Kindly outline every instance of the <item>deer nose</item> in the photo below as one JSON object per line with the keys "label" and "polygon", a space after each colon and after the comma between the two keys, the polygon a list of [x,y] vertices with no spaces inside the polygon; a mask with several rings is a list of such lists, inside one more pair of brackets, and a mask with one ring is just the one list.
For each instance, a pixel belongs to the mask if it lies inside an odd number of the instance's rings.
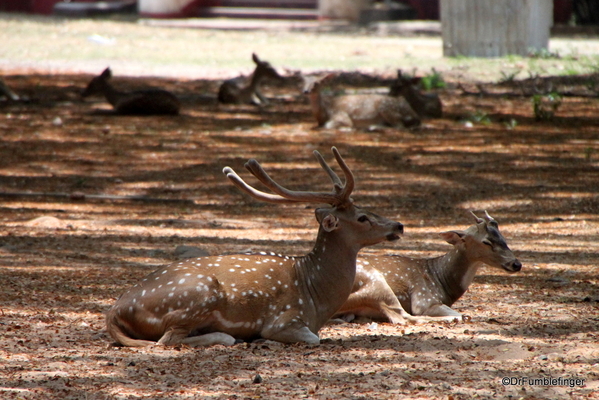
{"label": "deer nose", "polygon": [[403,225],[400,223],[395,223],[392,227],[393,233],[389,233],[386,237],[388,241],[392,241],[399,240],[400,238],[399,234],[403,234]]}
{"label": "deer nose", "polygon": [[519,260],[515,260],[515,261],[507,265],[507,268],[505,268],[506,270],[514,272],[517,272],[521,270],[522,266],[521,262]]}
{"label": "deer nose", "polygon": [[403,224],[399,223],[397,223],[396,228],[397,231],[401,234],[405,233],[404,232],[404,228]]}

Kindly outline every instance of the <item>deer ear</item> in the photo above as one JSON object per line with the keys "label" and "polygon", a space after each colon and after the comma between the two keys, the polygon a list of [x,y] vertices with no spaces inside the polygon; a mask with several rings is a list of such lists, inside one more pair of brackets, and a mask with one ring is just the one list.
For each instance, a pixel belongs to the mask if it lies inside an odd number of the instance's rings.
{"label": "deer ear", "polygon": [[105,78],[111,78],[112,74],[110,67],[108,67],[102,72],[101,76]]}
{"label": "deer ear", "polygon": [[453,245],[456,245],[463,242],[465,240],[463,239],[466,234],[464,231],[448,231],[446,232],[442,232],[441,231],[440,236],[449,243]]}
{"label": "deer ear", "polygon": [[260,62],[260,60],[258,56],[256,55],[258,54],[252,53],[252,61],[253,59],[254,63],[259,64]]}
{"label": "deer ear", "polygon": [[339,219],[333,215],[329,214],[324,217],[324,218],[321,223],[322,228],[327,232],[331,232],[337,229],[339,225]]}

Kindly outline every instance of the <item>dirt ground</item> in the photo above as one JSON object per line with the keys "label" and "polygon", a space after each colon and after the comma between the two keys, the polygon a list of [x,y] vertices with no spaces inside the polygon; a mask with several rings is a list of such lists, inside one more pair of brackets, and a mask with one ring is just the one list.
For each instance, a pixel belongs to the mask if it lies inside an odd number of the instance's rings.
{"label": "dirt ground", "polygon": [[[80,75],[12,75],[4,79],[18,94],[30,97],[29,103],[0,102],[0,280],[0,397],[8,399],[401,399],[599,399],[599,246],[596,239],[599,232],[599,99],[589,88],[597,76],[554,80],[552,88],[566,94],[553,120],[535,121],[530,96],[521,96],[521,85],[487,86],[485,95],[465,95],[453,81],[439,93],[446,109],[444,118],[425,121],[419,129],[366,131],[317,130],[296,81],[265,90],[273,100],[269,107],[219,106],[214,100],[219,81],[114,78],[122,87],[158,86],[174,91],[183,101],[182,115],[175,117],[114,116],[103,99],[80,101],[79,92],[91,77]],[[405,224],[403,240],[366,248],[365,253],[431,257],[450,249],[436,234],[445,230],[467,228],[473,221],[468,211],[487,211],[497,219],[509,244],[524,265],[521,272],[510,274],[483,266],[470,289],[454,308],[470,317],[468,322],[398,326],[380,322],[332,324],[320,330],[321,345],[254,343],[194,349],[188,347],[131,349],[113,346],[104,329],[104,314],[122,292],[159,266],[177,260],[176,246],[196,246],[212,254],[266,250],[295,255],[309,252],[317,229],[312,206],[260,204],[237,191],[220,172],[229,165],[247,177],[242,165],[249,157],[258,159],[275,179],[291,188],[329,190],[329,182],[310,153],[316,148],[331,161],[330,146],[337,146],[357,178],[354,200],[364,207]],[[346,79],[347,91],[384,86],[386,81]]]}

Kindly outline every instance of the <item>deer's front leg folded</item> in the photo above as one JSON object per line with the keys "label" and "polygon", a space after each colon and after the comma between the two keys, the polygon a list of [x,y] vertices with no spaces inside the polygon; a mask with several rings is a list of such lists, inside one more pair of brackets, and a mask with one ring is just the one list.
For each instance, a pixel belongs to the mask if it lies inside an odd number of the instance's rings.
{"label": "deer's front leg folded", "polygon": [[327,165],[320,153],[315,152],[316,157],[333,184],[332,192],[295,191],[283,187],[270,178],[257,161],[251,159],[245,167],[273,193],[263,192],[247,184],[230,168],[223,169],[227,176],[236,186],[254,198],[273,203],[329,203],[330,207],[317,208],[315,214],[320,226],[313,250],[303,257],[292,257],[269,253],[228,255],[191,259],[170,265],[153,272],[119,298],[107,315],[107,331],[119,343],[129,346],[146,346],[156,342],[169,345],[184,343],[192,345],[220,344],[233,344],[237,340],[269,339],[287,343],[294,342],[319,343],[317,332],[349,296],[355,278],[357,253],[363,247],[386,241],[398,240],[403,231],[403,225],[354,206],[350,196],[354,187],[354,176],[334,147],[334,155],[345,176],[345,182]]}

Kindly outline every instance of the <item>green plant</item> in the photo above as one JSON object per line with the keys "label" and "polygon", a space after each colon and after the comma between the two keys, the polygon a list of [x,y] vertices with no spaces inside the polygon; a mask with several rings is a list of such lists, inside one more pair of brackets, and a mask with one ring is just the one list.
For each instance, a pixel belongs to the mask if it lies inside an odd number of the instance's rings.
{"label": "green plant", "polygon": [[473,123],[479,123],[485,125],[489,125],[491,122],[491,120],[487,113],[478,110],[473,113],[472,113],[468,116],[467,121],[469,121]]}
{"label": "green plant", "polygon": [[510,83],[514,81],[516,77],[516,76],[523,70],[519,69],[518,70],[508,73],[504,71],[500,71],[501,75],[501,77],[499,81],[499,83]]}
{"label": "green plant", "polygon": [[512,118],[508,121],[507,121],[504,123],[506,127],[508,130],[512,130],[515,129],[518,124],[517,120],[513,118]]}
{"label": "green plant", "polygon": [[441,74],[432,67],[432,72],[421,79],[421,84],[424,90],[430,90],[434,89],[445,88],[446,84]]}
{"label": "green plant", "polygon": [[559,93],[553,92],[548,94],[544,95],[539,94],[532,97],[533,108],[534,116],[537,121],[546,120],[550,120],[554,117],[555,113],[558,109],[562,101],[562,97]]}
{"label": "green plant", "polygon": [[532,58],[547,59],[561,59],[561,57],[558,52],[552,52],[545,48],[538,49],[530,48],[528,51],[528,57]]}

